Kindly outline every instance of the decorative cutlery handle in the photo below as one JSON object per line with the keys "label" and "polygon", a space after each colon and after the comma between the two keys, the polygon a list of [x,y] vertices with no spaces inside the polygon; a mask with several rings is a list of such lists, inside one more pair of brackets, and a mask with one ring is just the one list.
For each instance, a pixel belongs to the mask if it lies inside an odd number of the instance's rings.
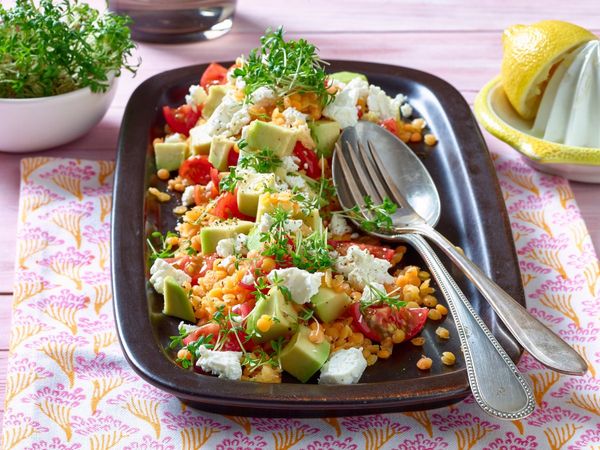
{"label": "decorative cutlery handle", "polygon": [[490,415],[503,419],[514,420],[523,418],[532,413],[535,407],[535,400],[530,386],[482,320],[478,315],[425,239],[418,235],[406,234],[401,237],[414,247],[424,259],[444,296],[448,302],[460,339],[470,385],[475,399],[481,408]]}
{"label": "decorative cutlery handle", "polygon": [[414,226],[404,227],[402,233],[411,232],[420,234],[430,239],[456,264],[475,285],[516,339],[534,358],[549,368],[562,373],[573,375],[584,375],[588,369],[587,364],[583,358],[563,340],[533,316],[521,305],[509,295],[449,241],[432,227],[424,224]]}

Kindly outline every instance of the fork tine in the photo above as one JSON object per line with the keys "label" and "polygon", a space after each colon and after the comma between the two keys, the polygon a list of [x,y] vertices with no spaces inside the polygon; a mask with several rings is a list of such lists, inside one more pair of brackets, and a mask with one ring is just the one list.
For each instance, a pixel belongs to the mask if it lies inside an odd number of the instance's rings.
{"label": "fork tine", "polygon": [[380,176],[380,172],[376,168],[370,156],[366,152],[364,147],[360,141],[358,143],[359,153],[368,173],[369,178],[372,182],[375,191],[378,191],[376,196],[371,195],[373,199],[377,202],[382,202],[387,195],[388,191],[382,182],[383,177]]}
{"label": "fork tine", "polygon": [[[376,198],[378,195],[373,185],[369,181],[370,177],[366,170],[365,172],[364,164],[359,160],[359,156],[356,154],[361,152],[356,150],[348,141],[346,143],[349,150],[349,157],[352,165],[357,174],[357,181],[362,187],[363,196],[368,194],[371,198],[375,198],[378,201]],[[361,197],[361,201],[363,200]]]}
{"label": "fork tine", "polygon": [[344,154],[340,145],[338,144],[336,147],[337,156],[339,159],[341,168],[344,175],[344,180],[354,204],[359,205],[363,201],[360,189],[356,185],[353,181],[353,174],[351,170]]}
{"label": "fork tine", "polygon": [[372,143],[368,139],[367,143],[369,150],[371,156],[375,162],[375,167],[380,176],[380,178],[386,181],[387,186],[395,201],[399,203],[402,208],[413,209],[409,203],[404,195],[400,193],[400,191],[383,162],[374,148]]}

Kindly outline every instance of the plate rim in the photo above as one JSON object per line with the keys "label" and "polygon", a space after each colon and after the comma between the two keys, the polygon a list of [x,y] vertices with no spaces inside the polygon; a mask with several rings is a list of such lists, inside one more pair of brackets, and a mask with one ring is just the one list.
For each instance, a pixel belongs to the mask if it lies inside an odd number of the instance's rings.
{"label": "plate rim", "polygon": [[[252,382],[252,396],[245,392],[246,382],[224,380],[179,369],[166,357],[164,350],[153,345],[153,334],[150,326],[143,328],[142,336],[134,335],[130,328],[140,321],[130,315],[131,306],[120,300],[136,292],[146,292],[145,271],[136,271],[131,268],[132,255],[142,254],[142,265],[147,267],[143,259],[144,203],[145,184],[129,182],[129,171],[140,165],[145,166],[146,152],[126,151],[131,140],[143,138],[142,130],[131,127],[141,121],[137,109],[155,104],[153,93],[166,89],[167,81],[192,71],[199,73],[209,64],[198,64],[165,71],[148,78],[136,88],[126,106],[119,136],[113,195],[111,234],[111,267],[115,322],[120,343],[125,357],[134,370],[149,383],[178,397],[183,401],[210,411],[228,413],[235,407],[235,414],[256,416],[317,417],[389,412],[433,408],[464,399],[470,392],[465,368],[437,375],[427,375],[427,381],[432,380],[432,389],[410,391],[416,380],[411,379],[343,386],[285,384],[287,392],[274,398],[273,392],[279,390],[272,385],[258,385]],[[439,102],[442,91],[445,102],[452,102],[452,112],[468,122],[465,130],[453,129],[458,142],[477,137],[477,144],[485,150],[480,159],[494,179],[495,198],[500,204],[499,218],[504,226],[503,231],[510,233],[508,217],[490,156],[486,144],[468,105],[458,90],[445,81],[431,74],[407,67],[362,61],[330,60],[338,68],[350,67],[355,71],[376,73],[388,76],[401,75],[418,83],[433,93]],[[203,391],[191,393],[187,384],[192,378],[202,380]],[[512,258],[517,262],[514,241],[511,247]],[[316,391],[320,394],[306,398],[307,391]],[[171,374],[168,379],[160,373],[165,370]],[[137,314],[143,313],[143,305],[138,305]],[[130,213],[124,216],[117,213],[124,209]],[[517,360],[523,350],[518,346],[520,354],[511,356]],[[128,196],[118,194],[125,188]],[[524,295],[516,299],[524,304]],[[130,207],[133,200],[140,207]],[[522,294],[522,284],[518,284],[519,293]],[[223,389],[227,395],[219,395]]]}

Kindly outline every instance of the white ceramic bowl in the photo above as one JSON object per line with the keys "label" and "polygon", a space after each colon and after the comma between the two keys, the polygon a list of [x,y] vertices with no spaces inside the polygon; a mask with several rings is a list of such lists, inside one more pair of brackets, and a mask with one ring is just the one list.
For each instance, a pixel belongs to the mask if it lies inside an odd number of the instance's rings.
{"label": "white ceramic bowl", "polygon": [[86,133],[100,121],[108,109],[116,92],[117,78],[112,80],[110,88],[105,93],[93,93],[88,87],[64,94],[54,96],[26,99],[0,99],[0,151],[15,153],[34,151],[47,149],[61,145],[76,139]]}

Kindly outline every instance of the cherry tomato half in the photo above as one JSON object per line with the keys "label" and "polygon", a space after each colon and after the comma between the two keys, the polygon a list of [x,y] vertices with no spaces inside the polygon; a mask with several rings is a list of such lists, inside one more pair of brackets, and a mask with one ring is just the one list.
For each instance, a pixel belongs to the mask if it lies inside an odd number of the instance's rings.
{"label": "cherry tomato half", "polygon": [[199,184],[206,185],[211,179],[211,169],[214,169],[213,165],[208,161],[208,157],[206,155],[202,155],[187,159],[183,162],[179,169],[179,175],[183,178],[185,178],[195,184]]}
{"label": "cherry tomato half", "polygon": [[163,106],[163,115],[171,131],[183,134],[187,136],[191,128],[195,126],[200,116],[200,109],[195,110],[189,105],[186,104],[174,109],[168,106]]}
{"label": "cherry tomato half", "polygon": [[395,250],[387,247],[375,245],[370,244],[358,243],[351,241],[341,241],[329,240],[328,242],[340,255],[345,256],[350,246],[357,246],[363,250],[367,250],[375,257],[381,259],[389,260],[390,262],[395,253]]}
{"label": "cherry tomato half", "polygon": [[405,341],[411,339],[422,330],[427,320],[428,308],[393,308],[387,305],[377,306],[370,306],[361,311],[359,302],[350,305],[350,314],[353,319],[352,324],[356,330],[361,332],[368,338],[380,342],[385,338],[391,336],[395,330],[400,329],[405,333]]}
{"label": "cherry tomato half", "polygon": [[208,85],[212,85],[225,84],[227,81],[226,75],[227,73],[227,68],[217,63],[211,63],[204,72],[200,80],[200,85],[206,89]]}
{"label": "cherry tomato half", "polygon": [[306,175],[314,179],[319,179],[321,176],[321,169],[319,166],[319,161],[318,157],[314,151],[309,149],[305,147],[298,141],[295,146],[292,154],[300,159],[299,170],[306,170]]}
{"label": "cherry tomato half", "polygon": [[239,158],[239,152],[234,150],[235,149],[230,149],[227,160],[228,167],[237,166],[237,165]]}

